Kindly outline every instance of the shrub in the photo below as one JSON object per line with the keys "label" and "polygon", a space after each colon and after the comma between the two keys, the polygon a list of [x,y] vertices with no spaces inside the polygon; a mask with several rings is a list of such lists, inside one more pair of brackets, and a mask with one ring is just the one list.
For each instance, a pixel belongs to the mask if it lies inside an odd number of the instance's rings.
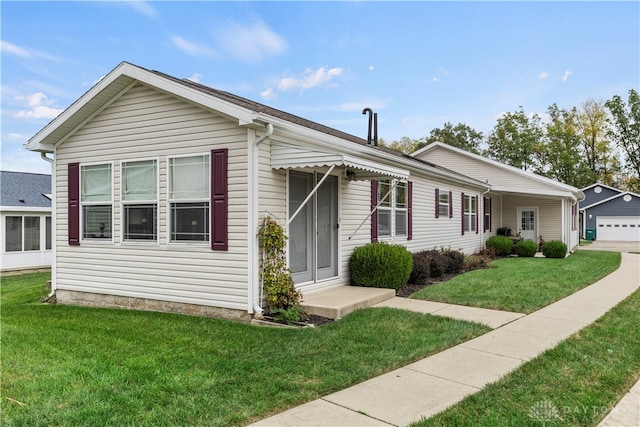
{"label": "shrub", "polygon": [[430,277],[431,272],[430,267],[430,260],[428,255],[424,251],[420,251],[413,254],[413,267],[412,271],[410,275],[409,282],[413,284],[422,286],[427,284],[427,281]]}
{"label": "shrub", "polygon": [[398,289],[406,284],[413,269],[413,260],[412,255],[404,246],[389,244],[382,242],[364,245],[355,249],[350,258],[351,284],[358,286],[362,286]]}
{"label": "shrub", "polygon": [[449,263],[444,273],[451,274],[457,274],[461,272],[463,268],[465,257],[463,253],[455,250],[447,249],[442,252],[448,259]]}
{"label": "shrub", "polygon": [[475,255],[481,258],[488,260],[495,260],[497,256],[496,253],[495,249],[496,248],[487,246],[473,255]]}
{"label": "shrub", "polygon": [[567,251],[567,245],[560,241],[556,240],[545,242],[542,248],[543,255],[548,258],[565,258]]}
{"label": "shrub", "polygon": [[530,240],[522,240],[517,243],[516,248],[516,254],[520,257],[533,257],[537,251],[537,247],[538,245],[534,242]]}
{"label": "shrub", "polygon": [[463,270],[467,271],[479,268],[483,268],[485,265],[483,258],[477,255],[465,255],[464,257]]}
{"label": "shrub", "polygon": [[506,256],[512,253],[513,245],[513,241],[505,236],[492,236],[486,241],[486,246],[494,248],[495,252],[498,256]]}
{"label": "shrub", "polygon": [[436,249],[429,250],[423,251],[425,255],[429,259],[430,275],[432,277],[440,277],[444,275],[449,267],[450,262],[448,257],[442,252]]}

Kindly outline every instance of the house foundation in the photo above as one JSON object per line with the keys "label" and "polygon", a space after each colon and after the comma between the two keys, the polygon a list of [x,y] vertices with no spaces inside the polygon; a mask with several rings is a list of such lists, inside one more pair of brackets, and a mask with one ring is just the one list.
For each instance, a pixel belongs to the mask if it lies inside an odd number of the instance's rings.
{"label": "house foundation", "polygon": [[90,307],[111,308],[127,309],[173,313],[224,319],[245,322],[250,322],[252,317],[249,313],[239,310],[193,304],[165,301],[143,298],[112,295],[66,290],[56,290],[56,299],[59,304]]}

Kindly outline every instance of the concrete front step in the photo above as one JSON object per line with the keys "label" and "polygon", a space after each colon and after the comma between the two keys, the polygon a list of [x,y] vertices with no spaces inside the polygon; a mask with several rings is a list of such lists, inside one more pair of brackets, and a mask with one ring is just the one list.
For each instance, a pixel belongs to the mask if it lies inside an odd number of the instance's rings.
{"label": "concrete front step", "polygon": [[357,309],[369,307],[384,301],[395,297],[395,289],[389,289],[373,288],[350,286],[341,286],[333,288],[327,289],[308,294],[303,294],[302,308],[309,314],[335,319],[339,319]]}

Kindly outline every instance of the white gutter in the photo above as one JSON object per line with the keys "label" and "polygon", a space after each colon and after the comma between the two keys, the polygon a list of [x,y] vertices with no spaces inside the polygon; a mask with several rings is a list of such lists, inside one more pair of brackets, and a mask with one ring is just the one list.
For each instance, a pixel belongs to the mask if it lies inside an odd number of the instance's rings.
{"label": "white gutter", "polygon": [[248,174],[249,182],[248,215],[249,229],[248,244],[249,248],[248,253],[249,257],[248,264],[248,275],[250,287],[249,291],[248,312],[251,314],[255,313],[262,314],[263,310],[261,306],[261,290],[259,274],[259,259],[260,257],[257,233],[259,225],[259,145],[267,139],[272,136],[274,129],[272,123],[267,123],[267,132],[257,139],[255,139],[255,132],[251,133],[254,138],[248,137]]}
{"label": "white gutter", "polygon": [[47,297],[50,298],[55,294],[57,289],[56,282],[56,246],[57,248],[56,239],[56,207],[55,209],[56,201],[56,187],[55,170],[54,159],[47,157],[45,152],[41,152],[41,158],[51,164],[52,172],[52,189],[51,187],[52,195],[51,202],[52,206],[51,213],[51,228],[52,250],[51,277],[51,291]]}

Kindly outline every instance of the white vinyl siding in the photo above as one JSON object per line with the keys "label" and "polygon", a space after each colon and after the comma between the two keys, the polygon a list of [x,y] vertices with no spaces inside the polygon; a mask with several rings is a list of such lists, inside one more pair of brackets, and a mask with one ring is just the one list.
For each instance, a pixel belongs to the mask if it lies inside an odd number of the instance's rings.
{"label": "white vinyl siding", "polygon": [[[537,231],[537,241],[541,236],[545,241],[556,240],[563,241],[562,230],[562,217],[561,212],[564,205],[560,200],[554,199],[509,195],[511,196],[502,198],[502,227],[508,227],[512,229],[513,233],[517,233],[520,228],[520,220],[517,213],[518,208],[537,207],[538,217],[537,223],[539,228]],[[494,220],[494,230],[497,225]]]}
{"label": "white vinyl siding", "polygon": [[[138,83],[121,95],[62,143],[56,150],[56,205],[57,285],[59,289],[179,302],[246,310],[248,282],[247,269],[247,131],[235,122]],[[122,191],[121,167],[123,163],[140,160],[141,154],[157,160],[158,188],[158,245],[126,245],[122,240],[122,203],[117,196],[113,208],[114,242],[108,245],[83,240],[80,246],[70,247],[67,242],[67,164],[71,162],[90,163],[113,163],[113,193],[119,195]],[[206,153],[218,148],[227,148],[229,152],[228,167],[229,251],[212,251],[209,246],[169,245],[168,158]]]}

